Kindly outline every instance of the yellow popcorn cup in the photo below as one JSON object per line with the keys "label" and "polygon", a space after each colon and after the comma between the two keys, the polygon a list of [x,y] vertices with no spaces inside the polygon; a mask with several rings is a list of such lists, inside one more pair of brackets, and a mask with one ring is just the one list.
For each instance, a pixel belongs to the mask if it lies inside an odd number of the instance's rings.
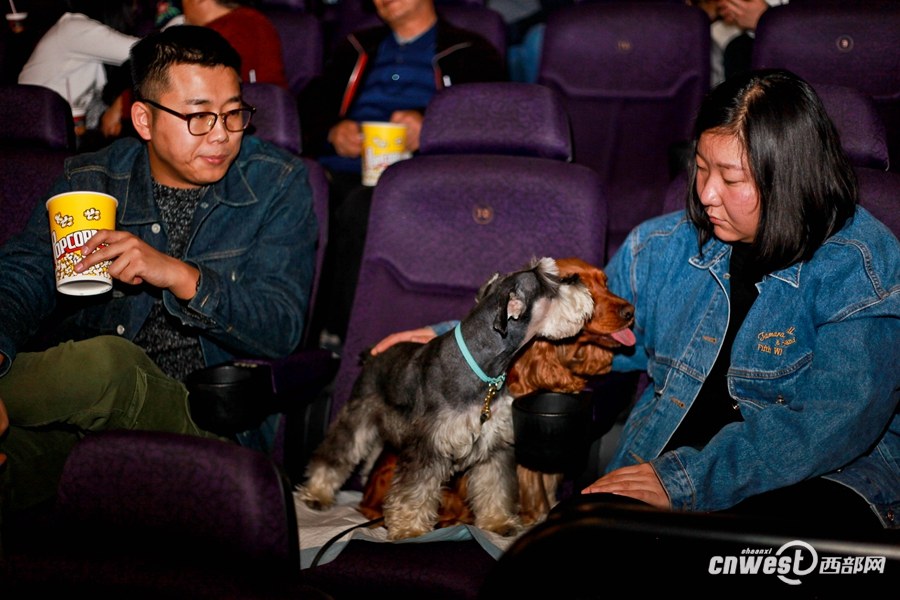
{"label": "yellow popcorn cup", "polygon": [[362,167],[362,184],[368,186],[375,186],[382,172],[391,164],[409,158],[412,154],[406,150],[406,125],[386,122],[363,122],[361,126],[363,138]]}
{"label": "yellow popcorn cup", "polygon": [[110,290],[112,286],[112,279],[108,272],[110,261],[104,261],[80,273],[75,272],[74,267],[82,259],[81,248],[99,229],[115,229],[115,218],[118,201],[115,197],[99,192],[77,191],[59,194],[47,199],[46,206],[48,210],[56,277],[56,285],[59,292],[67,295],[82,296],[100,294]]}

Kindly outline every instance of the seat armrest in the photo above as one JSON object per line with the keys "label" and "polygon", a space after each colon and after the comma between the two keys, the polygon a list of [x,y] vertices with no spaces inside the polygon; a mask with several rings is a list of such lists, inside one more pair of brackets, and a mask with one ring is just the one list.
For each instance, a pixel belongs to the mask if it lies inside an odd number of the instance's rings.
{"label": "seat armrest", "polygon": [[298,394],[311,398],[316,396],[324,387],[330,383],[336,374],[339,362],[339,357],[331,351],[320,348],[312,348],[298,351],[286,357],[278,359],[250,359],[238,360],[235,364],[256,365],[265,365],[271,370],[272,390],[276,396],[289,396],[294,397]]}

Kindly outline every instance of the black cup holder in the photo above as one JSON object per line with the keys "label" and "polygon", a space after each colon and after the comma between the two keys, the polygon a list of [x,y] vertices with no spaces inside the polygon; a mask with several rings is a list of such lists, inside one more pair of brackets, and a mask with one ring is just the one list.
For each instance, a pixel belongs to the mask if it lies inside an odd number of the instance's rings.
{"label": "black cup holder", "polygon": [[226,363],[198,370],[188,375],[184,383],[188,389],[191,415],[196,424],[203,429],[226,437],[258,427],[267,415],[277,412],[274,407],[270,369],[265,365]]}
{"label": "black cup holder", "polygon": [[533,470],[550,473],[564,473],[570,475],[579,473],[586,464],[592,428],[592,400],[589,394],[574,394],[539,392],[515,399],[512,404],[516,459],[519,464]]}

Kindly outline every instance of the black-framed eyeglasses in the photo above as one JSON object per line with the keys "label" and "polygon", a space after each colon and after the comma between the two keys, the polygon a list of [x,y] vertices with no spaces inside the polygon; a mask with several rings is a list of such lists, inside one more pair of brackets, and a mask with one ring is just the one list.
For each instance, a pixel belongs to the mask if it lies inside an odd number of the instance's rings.
{"label": "black-framed eyeglasses", "polygon": [[246,129],[249,125],[256,108],[248,105],[221,113],[209,112],[181,113],[148,99],[140,100],[181,119],[186,122],[190,134],[196,136],[203,136],[212,131],[221,116],[226,130],[233,132],[240,132]]}

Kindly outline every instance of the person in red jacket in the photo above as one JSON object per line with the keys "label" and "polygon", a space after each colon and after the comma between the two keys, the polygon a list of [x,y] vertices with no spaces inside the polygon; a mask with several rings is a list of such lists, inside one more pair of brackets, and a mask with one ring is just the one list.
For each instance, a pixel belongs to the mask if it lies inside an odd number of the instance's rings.
{"label": "person in red jacket", "polygon": [[275,84],[287,88],[281,43],[277,30],[268,17],[258,10],[249,6],[245,0],[182,0],[184,19],[187,24],[206,26],[218,32],[236,49],[242,60],[241,77],[244,83],[258,82]]}

